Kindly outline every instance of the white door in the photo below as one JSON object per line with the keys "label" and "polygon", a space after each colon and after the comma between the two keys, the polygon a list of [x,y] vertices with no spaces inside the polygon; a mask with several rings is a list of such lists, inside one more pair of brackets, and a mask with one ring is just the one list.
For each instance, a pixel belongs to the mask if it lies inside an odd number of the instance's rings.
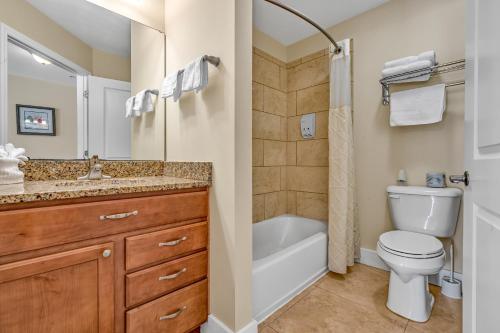
{"label": "white door", "polygon": [[88,81],[88,156],[97,155],[103,159],[119,160],[131,158],[131,122],[130,118],[125,118],[125,105],[126,101],[131,95],[131,87],[130,82],[126,82],[91,76],[89,76]]}
{"label": "white door", "polygon": [[470,174],[470,185],[466,188],[464,200],[464,230],[463,333],[487,333],[500,332],[500,42],[497,35],[500,30],[500,0],[467,0],[466,51],[466,102],[465,125],[465,166]]}

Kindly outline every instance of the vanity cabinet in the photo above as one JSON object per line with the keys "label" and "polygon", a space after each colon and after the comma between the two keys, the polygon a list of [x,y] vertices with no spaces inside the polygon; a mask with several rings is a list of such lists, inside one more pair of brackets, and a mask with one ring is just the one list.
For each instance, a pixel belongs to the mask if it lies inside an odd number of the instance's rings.
{"label": "vanity cabinet", "polygon": [[209,249],[208,206],[208,190],[203,188],[194,190],[129,195],[40,202],[0,208],[0,332],[160,332],[183,333],[195,330],[208,318],[208,253]]}

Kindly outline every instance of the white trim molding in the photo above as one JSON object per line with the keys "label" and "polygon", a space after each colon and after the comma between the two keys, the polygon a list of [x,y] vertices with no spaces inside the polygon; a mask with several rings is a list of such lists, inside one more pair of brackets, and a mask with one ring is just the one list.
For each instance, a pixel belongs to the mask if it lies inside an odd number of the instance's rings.
{"label": "white trim molding", "polygon": [[248,324],[236,332],[235,332],[229,328],[221,321],[218,318],[211,314],[208,318],[208,321],[202,325],[201,329],[201,333],[258,333],[258,325],[256,321],[252,319]]}

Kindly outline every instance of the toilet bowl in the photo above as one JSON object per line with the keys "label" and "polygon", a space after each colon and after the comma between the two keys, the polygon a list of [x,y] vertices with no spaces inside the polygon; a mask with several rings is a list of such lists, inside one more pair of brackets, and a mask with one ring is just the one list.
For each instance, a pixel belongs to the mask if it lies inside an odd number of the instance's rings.
{"label": "toilet bowl", "polygon": [[379,236],[377,247],[377,255],[391,268],[390,276],[387,306],[391,311],[416,322],[426,322],[431,315],[434,299],[428,288],[428,276],[438,273],[444,266],[446,257],[443,245],[437,237],[450,237],[454,234],[457,222],[462,192],[458,189],[452,188],[433,189],[415,186],[389,186],[387,190],[392,221],[397,230],[387,232]]}
{"label": "toilet bowl", "polygon": [[377,254],[391,268],[387,305],[390,310],[404,317],[417,322],[424,322],[428,320],[432,310],[434,299],[428,288],[428,276],[438,273],[445,264],[445,252],[441,243],[436,237],[405,231],[392,231],[381,235],[377,247]]}

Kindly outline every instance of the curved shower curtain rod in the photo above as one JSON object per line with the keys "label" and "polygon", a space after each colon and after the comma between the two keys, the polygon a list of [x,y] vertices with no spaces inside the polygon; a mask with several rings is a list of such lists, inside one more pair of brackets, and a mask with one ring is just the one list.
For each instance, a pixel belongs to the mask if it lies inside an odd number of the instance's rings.
{"label": "curved shower curtain rod", "polygon": [[319,25],[315,22],[297,10],[282,3],[278,1],[272,0],[263,0],[281,8],[295,15],[304,20],[315,27],[316,28],[332,43],[335,49],[334,52],[336,54],[341,53],[342,49],[336,42],[331,35],[327,32]]}

